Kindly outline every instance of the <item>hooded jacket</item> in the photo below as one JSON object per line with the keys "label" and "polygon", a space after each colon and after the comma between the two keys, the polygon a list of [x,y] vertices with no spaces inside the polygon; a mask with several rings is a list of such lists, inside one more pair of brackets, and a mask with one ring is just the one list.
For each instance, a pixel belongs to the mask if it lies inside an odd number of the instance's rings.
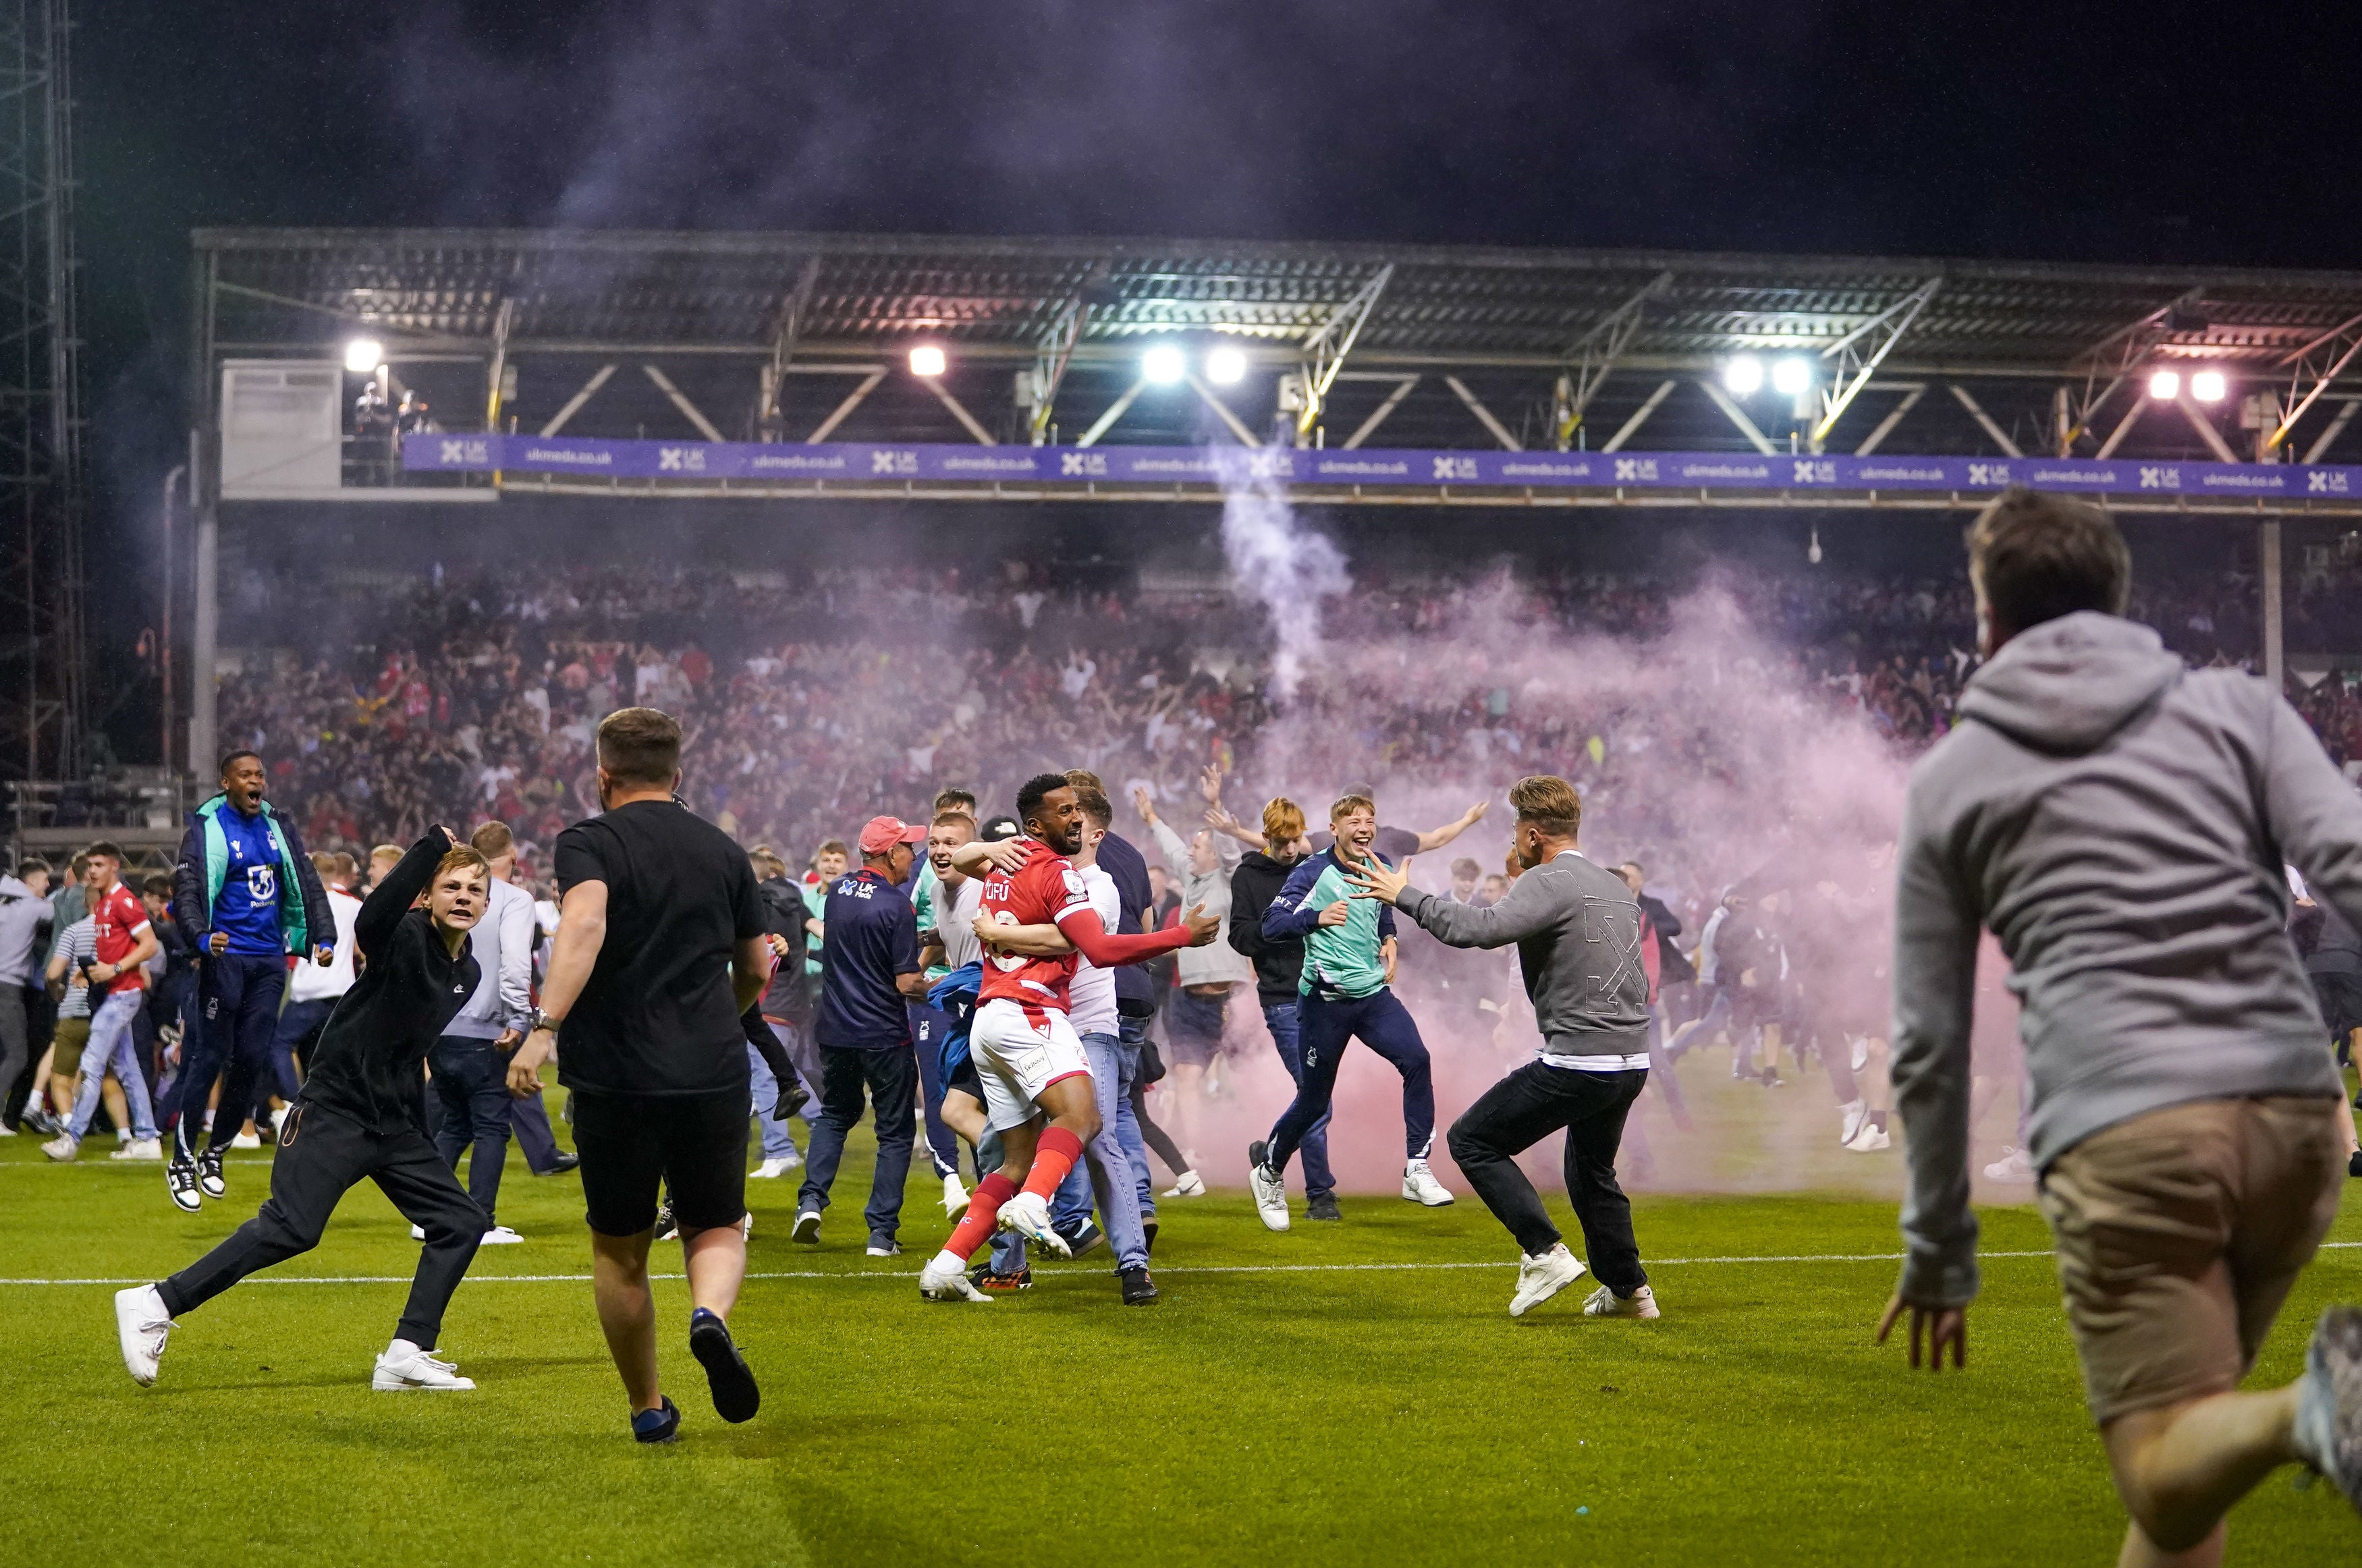
{"label": "hooded jacket", "polygon": [[[220,811],[235,810],[219,792],[189,814],[173,878],[172,915],[194,950],[204,954],[212,927],[212,912],[226,874],[228,856],[224,833],[215,819]],[[315,946],[334,946],[337,927],[325,888],[293,826],[266,801],[259,801],[259,813],[278,851],[281,926],[288,952],[308,957]]]}
{"label": "hooded jacket", "polygon": [[1902,1297],[1916,1306],[1960,1306],[1978,1288],[1968,1171],[1970,1024],[1980,926],[1992,931],[2011,962],[2032,1094],[2028,1154],[2039,1168],[2101,1130],[2169,1106],[2220,1097],[2340,1095],[2315,1000],[2287,931],[2290,896],[2282,862],[2297,866],[2321,900],[2362,921],[2362,806],[2297,713],[2260,681],[2232,670],[2187,671],[2150,628],[2085,611],[2015,635],[1971,679],[1959,704],[1959,724],[1916,765],[1907,790],[1897,865],[1893,1080],[1910,1143]]}
{"label": "hooded jacket", "polygon": [[1264,913],[1284,889],[1296,862],[1279,860],[1259,850],[1245,853],[1231,878],[1227,939],[1231,947],[1253,962],[1260,1003],[1264,1007],[1295,1003],[1299,993],[1305,946],[1301,938],[1266,938],[1262,931]]}

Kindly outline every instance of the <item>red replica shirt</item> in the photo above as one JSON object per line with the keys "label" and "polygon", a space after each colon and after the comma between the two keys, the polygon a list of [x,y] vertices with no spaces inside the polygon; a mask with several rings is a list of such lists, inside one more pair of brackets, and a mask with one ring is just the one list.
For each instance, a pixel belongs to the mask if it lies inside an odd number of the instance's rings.
{"label": "red replica shirt", "polygon": [[[110,965],[121,964],[133,951],[150,924],[145,905],[119,880],[92,907],[96,961]],[[104,987],[103,994],[110,996],[124,991],[138,991],[146,988],[147,977],[144,967],[134,967]]]}
{"label": "red replica shirt", "polygon": [[[1015,874],[993,871],[986,880],[981,904],[995,923],[1013,926],[1059,923],[1076,914],[1094,914],[1083,879],[1068,861],[1038,841],[1027,839],[1032,856]],[[978,1003],[1009,999],[1034,1008],[1066,1011],[1069,988],[1078,957],[1071,952],[1053,959],[987,951]]]}

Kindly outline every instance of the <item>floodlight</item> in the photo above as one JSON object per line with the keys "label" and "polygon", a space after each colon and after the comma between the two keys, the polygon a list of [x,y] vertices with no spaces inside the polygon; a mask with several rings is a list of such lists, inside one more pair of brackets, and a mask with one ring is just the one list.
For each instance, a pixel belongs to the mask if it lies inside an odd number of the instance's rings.
{"label": "floodlight", "polygon": [[1247,371],[1247,360],[1242,351],[1235,348],[1224,346],[1215,348],[1208,354],[1205,363],[1207,379],[1216,385],[1232,385],[1242,380]]}
{"label": "floodlight", "polygon": [[1723,381],[1727,390],[1740,396],[1751,395],[1760,390],[1764,378],[1763,367],[1760,359],[1752,355],[1741,354],[1733,357],[1726,362],[1723,371]]}
{"label": "floodlight", "polygon": [[933,345],[919,345],[910,350],[909,364],[911,374],[927,378],[939,377],[944,373],[946,367],[946,358],[943,348]]}
{"label": "floodlight", "polygon": [[1790,356],[1775,360],[1772,370],[1772,381],[1774,391],[1783,396],[1796,396],[1809,390],[1814,382],[1814,369],[1810,360],[1799,356]]}
{"label": "floodlight", "polygon": [[1187,367],[1185,356],[1177,345],[1160,343],[1148,348],[1142,357],[1141,369],[1143,378],[1152,382],[1161,384],[1176,383],[1184,378]]}
{"label": "floodlight", "polygon": [[2193,373],[2190,381],[2190,394],[2196,402],[2208,404],[2217,403],[2224,400],[2227,392],[2226,379],[2222,371],[2215,370],[2205,370]]}
{"label": "floodlight", "polygon": [[2151,373],[2147,384],[2148,396],[2158,401],[2173,401],[2179,398],[2182,380],[2178,372],[2170,370],[2159,370]]}
{"label": "floodlight", "polygon": [[377,339],[355,338],[346,343],[344,356],[345,368],[349,373],[372,374],[384,363],[382,345]]}

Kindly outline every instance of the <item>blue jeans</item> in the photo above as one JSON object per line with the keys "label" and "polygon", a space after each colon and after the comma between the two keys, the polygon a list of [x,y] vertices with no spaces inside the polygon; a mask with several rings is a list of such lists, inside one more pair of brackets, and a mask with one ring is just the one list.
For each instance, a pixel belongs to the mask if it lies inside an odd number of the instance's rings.
{"label": "blue jeans", "polygon": [[917,1066],[910,1046],[878,1050],[820,1047],[822,1073],[820,1115],[813,1121],[806,1174],[799,1194],[799,1209],[824,1212],[848,1132],[861,1118],[866,1088],[874,1114],[877,1151],[872,1187],[864,1215],[871,1242],[884,1245],[896,1238],[907,1175],[914,1143],[913,1112],[918,1091]]}
{"label": "blue jeans", "polygon": [[77,1142],[85,1135],[100,1103],[102,1079],[113,1069],[125,1093],[133,1124],[132,1137],[142,1140],[159,1136],[145,1082],[134,1048],[132,1024],[146,999],[142,990],[125,990],[105,998],[93,1016],[90,1037],[81,1057],[80,1075],[67,1131]]}
{"label": "blue jeans", "polygon": [[460,1155],[472,1146],[469,1194],[482,1213],[487,1231],[496,1226],[496,1205],[511,1135],[511,1099],[506,1088],[506,1057],[485,1037],[446,1035],[438,1040],[429,1055],[434,1073],[431,1088],[443,1113],[435,1141],[438,1154],[456,1173]]}
{"label": "blue jeans", "polygon": [[[1051,1220],[1062,1233],[1072,1235],[1088,1217],[1095,1200],[1120,1268],[1145,1267],[1148,1260],[1144,1220],[1155,1212],[1142,1194],[1146,1183],[1146,1154],[1129,1100],[1141,1066],[1138,1043],[1127,1045],[1121,1036],[1096,1032],[1080,1035],[1090,1066],[1101,1129],[1054,1197]],[[999,1232],[992,1251],[992,1268],[1008,1273],[1027,1265],[1024,1240],[1011,1232]]]}
{"label": "blue jeans", "polygon": [[752,1101],[759,1134],[763,1157],[767,1160],[788,1158],[799,1153],[787,1121],[773,1115],[779,1091],[778,1081],[759,1052],[751,1043],[746,1047],[750,1071]]}
{"label": "blue jeans", "polygon": [[1363,998],[1330,999],[1312,992],[1301,996],[1298,1003],[1303,1073],[1298,1093],[1273,1129],[1266,1157],[1272,1170],[1282,1171],[1314,1125],[1329,1112],[1340,1061],[1346,1044],[1355,1037],[1396,1067],[1402,1077],[1407,1159],[1425,1159],[1433,1142],[1434,1106],[1430,1060],[1412,1017],[1388,988],[1383,988]]}
{"label": "blue jeans", "polygon": [[953,1025],[948,1014],[925,1003],[914,1001],[907,1003],[918,1067],[928,1151],[937,1179],[958,1173],[958,1145],[956,1136],[942,1118],[943,1087],[940,1078],[940,1058],[944,1035]]}
{"label": "blue jeans", "polygon": [[279,1015],[274,1032],[272,1061],[278,1097],[292,1106],[297,1098],[300,1083],[295,1058],[299,1051],[308,1059],[321,1032],[337,1005],[337,998],[289,1001]]}
{"label": "blue jeans", "polygon": [[205,955],[199,961],[198,1022],[194,1040],[183,1039],[183,1066],[169,1109],[176,1115],[174,1158],[193,1158],[197,1132],[216,1077],[224,1081],[209,1146],[218,1152],[231,1142],[254,1106],[258,1081],[268,1066],[288,973],[283,956]]}
{"label": "blue jeans", "polygon": [[[1300,1093],[1303,1084],[1304,1073],[1299,1039],[1297,1003],[1293,1001],[1264,1006],[1263,1013],[1278,1055]],[[1298,1145],[1308,1198],[1333,1193],[1335,1183],[1327,1157],[1326,1132],[1331,1113],[1326,1107],[1303,1135]]]}

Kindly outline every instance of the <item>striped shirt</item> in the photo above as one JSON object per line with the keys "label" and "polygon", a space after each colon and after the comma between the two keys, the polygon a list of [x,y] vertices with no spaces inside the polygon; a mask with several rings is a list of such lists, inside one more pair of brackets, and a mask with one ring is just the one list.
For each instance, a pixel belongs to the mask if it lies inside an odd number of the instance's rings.
{"label": "striped shirt", "polygon": [[96,962],[96,934],[94,919],[87,916],[63,929],[53,944],[49,959],[53,964],[62,955],[65,961],[68,988],[57,1010],[59,1018],[88,1018],[91,1014],[88,992],[82,977],[82,966]]}

